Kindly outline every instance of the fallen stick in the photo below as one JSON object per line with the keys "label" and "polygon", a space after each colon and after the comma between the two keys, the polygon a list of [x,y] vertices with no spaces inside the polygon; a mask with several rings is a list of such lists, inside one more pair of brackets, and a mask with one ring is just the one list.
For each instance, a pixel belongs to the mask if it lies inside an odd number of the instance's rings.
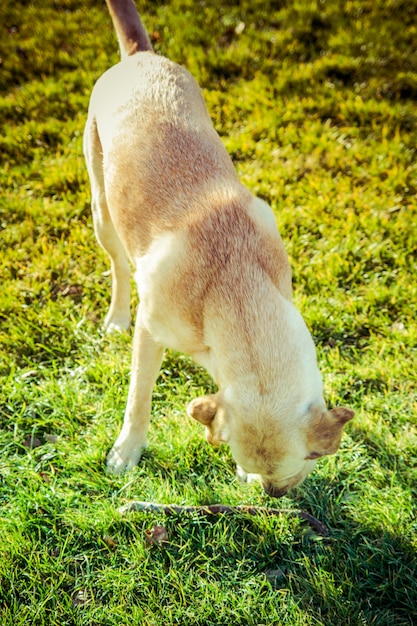
{"label": "fallen stick", "polygon": [[132,501],[120,507],[118,510],[123,515],[133,511],[169,514],[197,513],[204,515],[232,514],[239,513],[250,515],[255,515],[262,514],[274,516],[286,515],[298,518],[307,522],[319,535],[326,536],[329,534],[328,528],[319,520],[310,513],[296,509],[279,509],[264,507],[241,505],[227,505],[219,504],[186,506],[188,505],[160,504],[143,501]]}

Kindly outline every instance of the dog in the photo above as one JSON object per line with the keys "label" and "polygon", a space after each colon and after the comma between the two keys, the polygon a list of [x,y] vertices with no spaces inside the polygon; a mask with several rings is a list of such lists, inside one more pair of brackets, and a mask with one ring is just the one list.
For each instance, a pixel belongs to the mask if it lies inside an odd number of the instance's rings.
{"label": "dog", "polygon": [[291,267],[271,209],[240,183],[231,160],[211,122],[198,85],[188,71],[154,51],[132,0],[106,0],[120,45],[122,61],[105,72],[93,87],[84,137],[84,150],[91,186],[93,220],[97,240],[110,257],[112,280],[111,304],[104,323],[108,330],[124,330],[130,326],[130,273],[132,264],[140,300],[134,330],[131,379],[122,429],[107,458],[108,470],[117,473],[137,465],[146,442],[151,410],[151,396],[166,347],[186,353],[208,370],[218,387],[217,393],[194,399],[189,404],[187,414],[205,426],[207,442],[216,446],[223,442],[229,444],[240,479],[260,478],[267,494],[279,497],[301,482],[314,467],[318,458],[338,451],[343,427],[353,416],[353,411],[343,407],[327,410],[313,340],[302,317],[292,302]]}

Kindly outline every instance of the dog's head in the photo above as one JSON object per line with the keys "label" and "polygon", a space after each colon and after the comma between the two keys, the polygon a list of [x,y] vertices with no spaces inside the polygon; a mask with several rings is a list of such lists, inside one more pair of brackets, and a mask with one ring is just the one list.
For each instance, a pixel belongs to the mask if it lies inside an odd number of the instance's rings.
{"label": "dog's head", "polygon": [[[301,315],[292,303],[262,282],[266,294],[260,306],[254,301],[246,326],[252,330],[241,336],[239,323],[226,325],[227,332],[222,335],[218,354],[213,354],[215,379],[220,388],[218,393],[193,400],[188,407],[188,414],[205,426],[207,439],[213,446],[224,442],[229,445],[240,475],[258,475],[267,493],[279,497],[300,483],[314,467],[319,457],[335,453],[339,448],[343,427],[354,415],[350,409],[338,408],[327,410],[324,402],[322,378],[318,366],[315,346],[311,335]],[[208,342],[213,342],[211,335],[207,334]]]}
{"label": "dog's head", "polygon": [[260,478],[266,492],[270,495],[276,497],[282,496],[291,488],[299,484],[313,469],[318,458],[335,453],[339,448],[343,427],[354,415],[352,410],[343,407],[326,410],[321,404],[300,408],[285,418],[282,414],[277,418],[277,412],[271,412],[265,399],[258,403],[258,407],[250,414],[242,414],[242,402],[231,403],[220,393],[195,399],[188,405],[188,414],[206,427],[206,438],[209,443],[216,446],[223,442],[228,443],[238,466],[238,474],[242,477],[255,475]]}

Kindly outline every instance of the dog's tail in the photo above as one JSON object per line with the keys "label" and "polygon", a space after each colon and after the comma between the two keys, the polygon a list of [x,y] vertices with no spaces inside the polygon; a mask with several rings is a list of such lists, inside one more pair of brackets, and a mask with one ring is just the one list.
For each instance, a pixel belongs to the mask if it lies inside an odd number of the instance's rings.
{"label": "dog's tail", "polygon": [[106,0],[107,5],[116,31],[120,47],[122,59],[132,55],[140,51],[153,51],[152,45],[138,14],[133,0]]}

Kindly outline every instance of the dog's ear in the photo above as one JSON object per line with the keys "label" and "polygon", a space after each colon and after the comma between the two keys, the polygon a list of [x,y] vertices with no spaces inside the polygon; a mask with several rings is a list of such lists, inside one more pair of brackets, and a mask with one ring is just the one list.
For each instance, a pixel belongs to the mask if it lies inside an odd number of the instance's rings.
{"label": "dog's ear", "polygon": [[216,395],[208,395],[192,400],[188,406],[187,411],[189,416],[206,426],[206,437],[208,442],[217,447],[222,442],[227,442],[229,438],[229,433],[226,412],[224,408],[220,403]]}
{"label": "dog's ear", "polygon": [[354,417],[354,410],[344,407],[338,407],[330,410],[331,415],[333,420],[338,423],[342,427],[349,421]]}
{"label": "dog's ear", "polygon": [[191,401],[187,408],[187,412],[189,416],[206,426],[210,424],[214,418],[216,414],[218,407],[215,396],[213,395],[202,396]]}
{"label": "dog's ear", "polygon": [[307,435],[308,447],[311,453],[305,458],[314,459],[326,455],[333,454],[338,450],[344,425],[353,418],[354,412],[350,409],[343,407],[339,407],[328,411],[316,411],[309,423],[307,429]]}

